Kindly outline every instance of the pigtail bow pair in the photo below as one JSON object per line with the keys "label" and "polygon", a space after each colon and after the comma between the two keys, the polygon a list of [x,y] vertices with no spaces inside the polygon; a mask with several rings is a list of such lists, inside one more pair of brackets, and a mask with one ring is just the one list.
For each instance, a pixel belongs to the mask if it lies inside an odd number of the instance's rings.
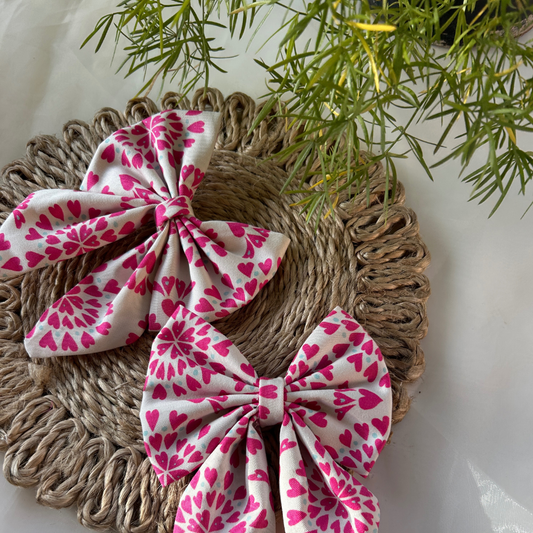
{"label": "pigtail bow pair", "polygon": [[338,307],[319,325],[299,351],[283,377],[261,379],[237,348],[209,323],[247,304],[274,275],[290,241],[283,235],[236,222],[200,221],[193,213],[192,199],[208,168],[219,126],[218,113],[170,110],[154,115],[131,127],[120,129],[100,144],[79,190],[42,190],[31,194],[5,221],[0,231],[0,275],[5,277],[50,265],[97,249],[124,238],[150,223],[154,229],[148,239],[96,268],[46,311],[24,341],[30,357],[43,357],[100,352],[135,342],[146,329],[159,332],[151,352],[140,414],[146,451],[163,486],[196,472],[179,503],[174,533],[194,533],[275,531],[274,507],[261,428],[279,424],[280,494],[286,532],[375,533],[379,524],[379,503],[353,474],[366,478],[389,436],[391,419],[390,377],[378,346],[352,317]]}

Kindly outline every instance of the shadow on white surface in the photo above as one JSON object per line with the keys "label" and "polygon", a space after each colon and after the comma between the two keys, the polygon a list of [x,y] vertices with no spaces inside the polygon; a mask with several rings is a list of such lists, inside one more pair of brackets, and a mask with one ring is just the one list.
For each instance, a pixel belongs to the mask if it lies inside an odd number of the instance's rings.
{"label": "shadow on white surface", "polygon": [[[35,499],[36,493],[35,489],[17,487],[8,483],[2,474],[0,476],[0,533],[57,533],[61,532],[76,533],[87,533],[88,530],[81,526],[77,520],[75,508],[57,510],[37,504]],[[0,456],[0,461],[3,465],[4,455],[3,452]]]}
{"label": "shadow on white surface", "polygon": [[469,467],[473,477],[479,489],[481,503],[487,516],[491,520],[492,531],[499,533],[531,533],[533,525],[533,514],[517,502],[507,494],[483,472],[477,469],[473,464],[469,463]]}
{"label": "shadow on white surface", "polygon": [[478,486],[468,467],[470,460],[413,407],[407,417],[395,429],[391,444],[385,448],[366,485],[379,497],[382,514],[380,533],[466,533],[499,531],[491,529],[491,520],[486,516]]}

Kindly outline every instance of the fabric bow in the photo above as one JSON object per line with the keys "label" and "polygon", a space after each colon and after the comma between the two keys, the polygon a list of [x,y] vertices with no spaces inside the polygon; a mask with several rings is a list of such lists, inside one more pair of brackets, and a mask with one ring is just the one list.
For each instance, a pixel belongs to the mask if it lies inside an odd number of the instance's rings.
{"label": "fabric bow", "polygon": [[314,331],[296,355],[285,376],[273,379],[259,378],[254,369],[235,346],[212,326],[186,309],[179,308],[154,341],[140,413],[146,450],[161,483],[167,485],[198,469],[179,501],[174,532],[215,532],[246,533],[263,530],[275,533],[275,516],[261,427],[280,424],[280,462],[279,483],[283,518],[286,532],[320,532],[353,533],[376,532],[379,525],[379,506],[375,496],[343,467],[366,477],[386,442],[390,432],[392,402],[389,375],[379,348],[358,323],[340,308],[336,308]]}
{"label": "fabric bow", "polygon": [[194,217],[191,201],[207,170],[219,128],[220,114],[211,112],[170,110],[154,115],[131,127],[118,130],[100,145],[79,190],[41,190],[31,194],[16,208],[2,226],[0,234],[0,275],[4,277],[52,264],[96,249],[123,238],[154,218],[157,229],[145,242],[95,269],[49,308],[26,338],[25,345],[30,356],[41,357],[99,352],[135,342],[146,328],[158,332],[179,304],[188,308],[209,321],[222,317],[248,303],[276,272],[290,240],[281,234],[235,222],[203,222]]}

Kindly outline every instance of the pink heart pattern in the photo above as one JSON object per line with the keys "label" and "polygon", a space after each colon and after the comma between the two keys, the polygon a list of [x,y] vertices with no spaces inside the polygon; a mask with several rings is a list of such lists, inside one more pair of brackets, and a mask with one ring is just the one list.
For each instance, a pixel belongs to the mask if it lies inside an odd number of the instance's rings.
{"label": "pink heart pattern", "polygon": [[333,310],[311,335],[296,355],[285,376],[271,379],[260,378],[238,349],[210,324],[182,306],[178,306],[153,343],[140,413],[146,451],[162,484],[167,485],[196,470],[194,477],[182,496],[177,513],[174,532],[181,533],[192,531],[255,532],[260,530],[275,531],[275,518],[263,438],[261,428],[280,423],[280,492],[285,530],[292,533],[337,531],[344,533],[371,533],[379,527],[379,505],[376,497],[350,473],[349,469],[364,477],[368,475],[390,433],[392,398],[389,382],[380,378],[389,374],[379,348],[359,324],[339,307]]}
{"label": "pink heart pattern", "polygon": [[168,110],[152,116],[133,126],[118,130],[100,145],[79,190],[43,190],[32,193],[15,209],[2,226],[0,234],[0,277],[8,277],[53,264],[107,245],[132,233],[154,218],[157,229],[145,242],[93,270],[89,275],[48,309],[25,339],[26,350],[33,357],[94,353],[135,342],[147,327],[157,332],[179,305],[189,308],[208,321],[220,318],[247,304],[274,275],[277,268],[266,269],[265,265],[278,265],[290,241],[283,235],[244,224],[218,221],[202,222],[194,216],[191,201],[207,170],[219,128],[220,114],[198,111]]}

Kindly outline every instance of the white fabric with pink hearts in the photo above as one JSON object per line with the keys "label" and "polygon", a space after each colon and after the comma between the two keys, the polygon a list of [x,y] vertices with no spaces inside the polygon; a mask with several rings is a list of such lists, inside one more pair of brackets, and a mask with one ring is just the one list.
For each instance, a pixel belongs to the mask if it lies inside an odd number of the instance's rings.
{"label": "white fabric with pink hearts", "polygon": [[0,234],[0,276],[5,277],[23,273],[87,253],[129,236],[153,219],[157,228],[146,240],[94,269],[45,312],[25,340],[26,349],[32,358],[100,352],[135,342],[145,330],[159,331],[180,304],[209,321],[225,316],[248,303],[275,274],[290,240],[283,235],[242,223],[213,221],[203,222],[194,216],[191,201],[207,170],[219,128],[220,114],[211,112],[170,110],[152,116],[133,126],[118,130],[98,147],[79,190],[42,190],[32,193],[15,209],[2,226]]}
{"label": "white fabric with pink hearts", "polygon": [[376,498],[355,476],[367,477],[390,434],[392,402],[389,374],[379,348],[358,323],[340,308],[336,308],[314,331],[296,355],[285,376],[272,379],[259,378],[252,366],[232,343],[212,326],[187,309],[179,307],[154,341],[141,408],[141,420],[146,451],[162,484],[166,486],[192,472],[196,472],[181,498],[176,517],[174,533],[201,532],[255,533],[260,531],[275,532],[275,516],[262,428],[280,423],[280,466],[279,481],[283,520],[287,533],[321,532],[352,533],[377,532],[379,525],[379,506]]}

